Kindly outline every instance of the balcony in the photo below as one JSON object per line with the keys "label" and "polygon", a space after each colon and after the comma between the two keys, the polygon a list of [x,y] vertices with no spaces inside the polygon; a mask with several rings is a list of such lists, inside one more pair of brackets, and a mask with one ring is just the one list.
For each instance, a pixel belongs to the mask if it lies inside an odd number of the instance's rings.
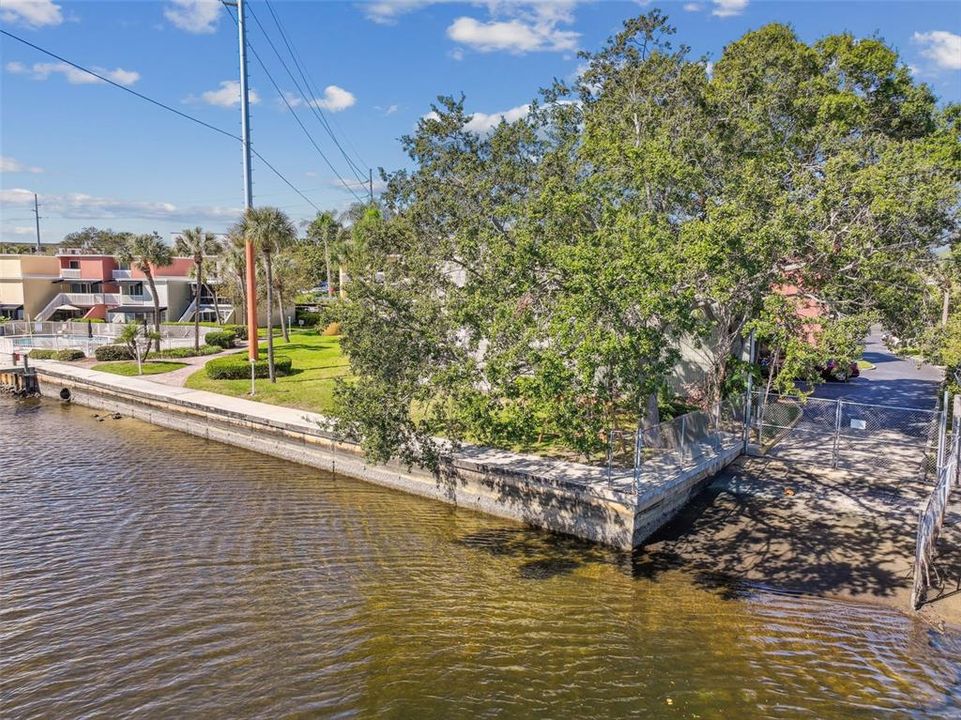
{"label": "balcony", "polygon": [[69,280],[77,280],[81,279],[81,270],[78,268],[61,268],[60,275],[62,279]]}
{"label": "balcony", "polygon": [[126,280],[131,279],[132,275],[130,269],[114,269],[112,272],[112,278],[117,281],[122,280]]}

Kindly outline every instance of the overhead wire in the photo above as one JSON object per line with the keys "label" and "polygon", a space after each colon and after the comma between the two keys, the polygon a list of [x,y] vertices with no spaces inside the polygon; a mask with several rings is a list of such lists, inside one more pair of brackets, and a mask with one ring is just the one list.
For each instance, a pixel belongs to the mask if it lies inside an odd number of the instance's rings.
{"label": "overhead wire", "polygon": [[[321,107],[316,86],[313,82],[305,68],[306,64],[302,62],[294,44],[289,38],[281,22],[270,1],[266,0],[266,5],[274,21],[276,27],[313,102],[309,103],[318,120],[327,132],[348,164],[355,170],[355,174],[365,175],[364,171],[370,167],[363,159],[350,140],[349,136],[344,133],[344,139],[351,148],[364,170],[354,162],[339,141],[331,123],[336,124],[333,118],[328,118]],[[367,178],[357,177],[361,182],[365,182]],[[261,25],[262,31],[267,34]]]}
{"label": "overhead wire", "polygon": [[[335,168],[298,115],[256,49],[248,40],[247,47],[252,53],[268,79],[311,144],[337,179],[352,196],[359,202],[364,201],[345,180]],[[230,7],[223,3],[235,24],[239,24],[237,19]]]}
{"label": "overhead wire", "polygon": [[[0,33],[33,49],[99,79],[104,82],[147,102],[177,115],[217,133],[240,142],[244,142],[240,136],[213,125],[121,84],[105,76],[31,42],[4,29],[0,28]],[[320,208],[303,193],[257,150],[252,145],[249,150],[254,155],[281,180],[297,194],[320,213]]]}

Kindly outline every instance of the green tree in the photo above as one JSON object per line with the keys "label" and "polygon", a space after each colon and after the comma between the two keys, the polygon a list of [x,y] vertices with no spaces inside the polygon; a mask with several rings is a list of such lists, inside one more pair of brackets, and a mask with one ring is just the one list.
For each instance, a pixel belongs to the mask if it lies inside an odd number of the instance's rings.
{"label": "green tree", "polygon": [[249,208],[240,222],[240,230],[244,238],[252,243],[263,260],[266,279],[268,364],[270,381],[275,384],[273,329],[273,261],[275,256],[296,241],[296,229],[290,218],[276,207]]}
{"label": "green tree", "polygon": [[68,248],[76,248],[86,251],[107,254],[118,254],[133,233],[99,228],[89,226],[66,235],[61,243],[61,247]]}
{"label": "green tree", "polygon": [[[220,247],[214,234],[206,231],[199,227],[189,228],[182,231],[175,241],[174,252],[183,256],[191,257],[194,263],[195,276],[197,289],[195,298],[196,302],[194,317],[195,333],[195,349],[199,350],[200,342],[200,301],[204,285],[204,267],[210,256],[219,254]],[[219,308],[217,314],[219,322]]]}
{"label": "green tree", "polygon": [[144,274],[148,282],[152,298],[154,326],[156,349],[160,351],[160,313],[159,302],[154,275],[154,269],[169,266],[172,262],[172,252],[170,247],[164,243],[158,234],[155,232],[151,234],[142,234],[129,237],[119,251],[119,257],[122,262],[131,264]]}
{"label": "green tree", "polygon": [[334,285],[332,279],[332,257],[336,257],[343,226],[334,216],[333,212],[319,212],[307,227],[307,238],[323,247],[324,269],[326,280],[328,297],[334,297]]}

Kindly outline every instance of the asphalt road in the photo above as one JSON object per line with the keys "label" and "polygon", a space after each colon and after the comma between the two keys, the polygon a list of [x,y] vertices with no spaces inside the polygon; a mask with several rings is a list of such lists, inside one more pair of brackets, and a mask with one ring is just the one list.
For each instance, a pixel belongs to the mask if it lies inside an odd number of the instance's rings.
{"label": "asphalt road", "polygon": [[852,379],[846,383],[836,382],[821,383],[814,392],[814,397],[832,399],[841,398],[854,402],[924,409],[933,409],[937,406],[939,386],[943,378],[943,370],[926,364],[918,365],[914,360],[900,358],[890,352],[880,339],[881,329],[875,326],[866,340],[864,359],[875,365],[875,369],[862,371],[860,377]]}

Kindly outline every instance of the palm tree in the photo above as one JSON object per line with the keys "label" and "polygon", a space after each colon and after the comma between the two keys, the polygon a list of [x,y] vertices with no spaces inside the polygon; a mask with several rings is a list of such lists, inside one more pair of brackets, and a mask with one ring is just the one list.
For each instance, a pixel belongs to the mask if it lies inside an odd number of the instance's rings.
{"label": "palm tree", "polygon": [[299,260],[298,256],[288,249],[274,258],[273,268],[274,280],[274,287],[277,293],[278,308],[281,316],[281,326],[285,341],[289,343],[289,324],[286,320],[285,307],[285,299],[289,300],[294,289],[303,282],[303,265]]}
{"label": "palm tree", "polygon": [[151,234],[134,235],[128,238],[122,246],[118,255],[121,262],[130,264],[143,273],[148,282],[152,298],[154,313],[154,325],[156,349],[160,351],[160,316],[159,301],[153,272],[154,268],[169,266],[172,262],[172,252],[170,247],[164,243],[158,234],[155,232]]}
{"label": "palm tree", "polygon": [[[200,226],[190,229],[185,229],[176,239],[174,247],[175,252],[179,255],[192,257],[195,268],[197,290],[196,297],[194,318],[195,332],[195,350],[199,350],[200,344],[200,308],[204,279],[203,269],[205,261],[212,255],[216,255],[220,248],[213,233],[206,232]],[[215,304],[215,311],[219,320],[219,309]]]}
{"label": "palm tree", "polygon": [[323,243],[326,269],[327,292],[329,297],[334,297],[334,287],[332,281],[331,256],[331,247],[334,246],[335,250],[342,227],[341,223],[336,220],[332,212],[328,211],[318,214],[308,227],[307,232],[309,239]]}
{"label": "palm tree", "polygon": [[222,268],[229,273],[230,281],[228,288],[235,305],[240,305],[241,311],[238,322],[242,324],[247,324],[247,302],[245,242],[239,222],[228,230],[227,237],[223,245]]}
{"label": "palm tree", "polygon": [[270,382],[275,383],[273,336],[273,257],[296,241],[296,227],[287,214],[275,207],[248,208],[240,224],[244,238],[250,241],[263,259],[266,276],[268,366]]}

